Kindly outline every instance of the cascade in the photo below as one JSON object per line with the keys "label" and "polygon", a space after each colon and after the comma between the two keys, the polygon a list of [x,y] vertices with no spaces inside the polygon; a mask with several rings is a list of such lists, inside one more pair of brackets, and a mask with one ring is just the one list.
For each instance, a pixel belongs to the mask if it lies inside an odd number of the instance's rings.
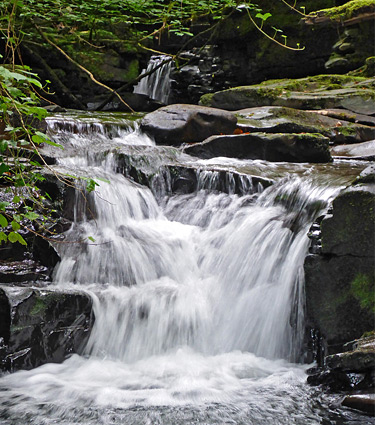
{"label": "cascade", "polygon": [[[162,65],[154,72],[141,80],[134,88],[134,93],[143,94],[154,100],[160,101],[161,103],[168,104],[168,102],[170,91],[170,73],[172,65],[172,60]],[[168,56],[160,55],[152,55],[147,67],[142,73],[151,71],[169,58]]]}
{"label": "cascade", "polygon": [[[241,178],[240,194],[234,193],[232,176],[228,174],[227,193],[218,191],[217,172],[198,171],[198,187],[195,193],[174,195],[164,193],[158,197],[148,188],[135,183],[116,171],[116,153],[98,154],[92,146],[110,137],[123,145],[149,146],[153,142],[136,130],[128,128],[122,132],[92,134],[62,131],[54,135],[56,142],[64,144],[67,152],[59,164],[97,178],[100,184],[84,204],[77,195],[75,221],[66,235],[66,242],[92,237],[96,242],[85,244],[66,243],[60,248],[61,262],[55,270],[54,283],[57,287],[78,287],[90,294],[94,302],[95,324],[83,356],[73,355],[61,364],[48,364],[30,371],[23,371],[0,378],[0,392],[8,401],[0,406],[1,423],[60,424],[190,424],[194,423],[283,424],[309,425],[321,423],[321,412],[310,399],[313,390],[305,385],[305,366],[295,363],[301,360],[304,303],[302,266],[309,244],[307,233],[312,222],[339,189],[316,184],[311,177],[284,177],[266,189],[254,186],[250,178]],[[56,122],[50,122],[51,129],[56,131]]]}

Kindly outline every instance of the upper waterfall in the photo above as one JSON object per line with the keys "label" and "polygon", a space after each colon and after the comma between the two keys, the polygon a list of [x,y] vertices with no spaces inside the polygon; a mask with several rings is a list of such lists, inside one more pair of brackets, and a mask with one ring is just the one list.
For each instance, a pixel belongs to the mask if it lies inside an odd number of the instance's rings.
{"label": "upper waterfall", "polygon": [[147,67],[142,73],[151,71],[157,67],[156,71],[145,77],[134,87],[134,93],[143,94],[154,100],[160,101],[161,103],[168,104],[170,91],[170,73],[172,65],[172,60],[168,61],[168,56],[160,55],[155,55],[151,57]]}

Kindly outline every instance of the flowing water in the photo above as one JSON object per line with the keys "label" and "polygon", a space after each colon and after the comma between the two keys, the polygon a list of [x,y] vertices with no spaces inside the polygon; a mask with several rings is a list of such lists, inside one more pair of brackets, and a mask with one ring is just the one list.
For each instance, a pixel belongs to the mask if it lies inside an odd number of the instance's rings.
{"label": "flowing water", "polygon": [[168,103],[170,92],[170,74],[172,63],[172,61],[165,62],[168,60],[168,56],[159,55],[155,55],[151,57],[146,69],[142,71],[142,73],[151,71],[158,66],[160,67],[155,71],[141,80],[134,88],[134,93],[143,94],[147,95],[150,98],[161,102],[168,105]]}
{"label": "flowing water", "polygon": [[76,221],[66,235],[68,241],[93,238],[95,242],[65,244],[60,248],[62,260],[55,271],[54,286],[81,288],[92,296],[96,321],[83,356],[73,355],[61,364],[47,364],[36,369],[5,375],[0,380],[0,424],[13,424],[265,424],[366,424],[359,415],[341,411],[306,384],[306,365],[302,365],[303,302],[303,262],[309,246],[308,231],[314,219],[338,191],[340,185],[317,184],[308,172],[306,176],[285,176],[265,190],[251,184],[251,178],[243,181],[241,196],[215,190],[215,175],[202,169],[198,173],[198,189],[193,194],[156,196],[149,188],[137,184],[116,172],[117,158],[115,153],[97,154],[93,146],[111,138],[112,145],[152,145],[152,141],[135,129],[109,134],[97,130],[84,134],[61,129],[55,137],[68,151],[60,161],[65,168],[96,177],[100,185],[84,204],[78,195],[75,210]]}

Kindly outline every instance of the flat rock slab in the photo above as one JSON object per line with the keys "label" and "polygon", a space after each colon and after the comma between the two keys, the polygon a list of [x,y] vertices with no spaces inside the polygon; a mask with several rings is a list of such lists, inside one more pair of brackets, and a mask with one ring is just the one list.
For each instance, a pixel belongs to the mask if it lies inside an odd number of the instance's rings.
{"label": "flat rock slab", "polygon": [[338,118],[331,117],[327,115],[319,113],[321,111],[308,111],[278,106],[263,106],[235,111],[240,129],[246,132],[255,132],[260,131],[270,133],[319,133],[330,138],[331,141],[338,144],[345,143],[357,143],[374,139],[375,137],[375,127],[368,125],[364,125],[344,120],[344,117],[355,119],[356,114],[344,114]]}
{"label": "flat rock slab", "polygon": [[330,162],[332,159],[328,149],[329,139],[319,134],[282,134],[252,133],[246,134],[222,136],[211,136],[203,142],[194,144],[185,148],[185,152],[198,157],[206,159],[220,156],[243,159],[261,159],[273,162],[311,162],[315,163]]}
{"label": "flat rock slab", "polygon": [[297,109],[314,110],[342,108],[360,114],[375,116],[375,84],[374,79],[336,75],[322,75],[293,80],[288,79],[282,80],[272,80],[257,85],[237,87],[211,94],[203,95],[200,100],[201,105],[231,110],[236,110],[260,106],[283,106]]}
{"label": "flat rock slab", "polygon": [[321,109],[323,110],[309,111],[305,112],[314,112],[314,113],[333,118],[340,120],[348,121],[350,122],[357,123],[369,126],[375,126],[375,117],[370,115],[358,114],[348,110],[342,109]]}
{"label": "flat rock slab", "polygon": [[368,160],[375,160],[375,140],[371,140],[363,143],[355,144],[342,145],[336,146],[331,149],[331,155],[335,157],[345,158],[349,159]]}
{"label": "flat rock slab", "polygon": [[141,130],[154,138],[156,143],[160,144],[175,145],[179,146],[183,143],[196,142],[202,141],[211,135],[220,134],[232,134],[236,127],[237,119],[233,113],[218,109],[195,105],[173,104],[159,109],[146,115],[141,122]]}

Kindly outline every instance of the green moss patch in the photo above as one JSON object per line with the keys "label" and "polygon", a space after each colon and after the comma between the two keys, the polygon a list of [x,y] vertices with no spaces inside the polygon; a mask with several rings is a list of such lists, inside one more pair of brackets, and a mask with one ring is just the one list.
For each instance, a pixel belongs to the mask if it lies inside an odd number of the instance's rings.
{"label": "green moss patch", "polygon": [[375,313],[375,283],[374,278],[369,275],[359,273],[351,283],[351,291],[353,295],[359,302],[362,309]]}

